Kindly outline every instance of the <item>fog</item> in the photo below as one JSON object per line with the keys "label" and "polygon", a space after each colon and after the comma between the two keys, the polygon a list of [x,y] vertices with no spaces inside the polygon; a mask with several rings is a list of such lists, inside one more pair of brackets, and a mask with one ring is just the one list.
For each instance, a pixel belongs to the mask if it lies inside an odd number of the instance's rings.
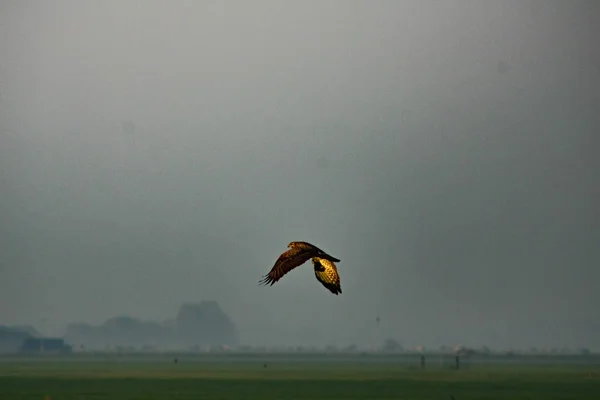
{"label": "fog", "polygon": [[[388,336],[405,345],[469,344],[500,347],[585,346],[600,350],[600,290],[598,154],[600,123],[600,3],[593,1],[253,1],[1,1],[0,10],[0,324],[32,324],[45,333],[60,335],[69,322],[97,323],[122,314],[158,321],[174,317],[181,303],[215,299],[239,327],[242,342],[252,344],[379,344]],[[309,241],[337,258],[343,293],[335,297],[316,281],[310,262],[292,271],[270,288],[257,285],[290,241]]]}

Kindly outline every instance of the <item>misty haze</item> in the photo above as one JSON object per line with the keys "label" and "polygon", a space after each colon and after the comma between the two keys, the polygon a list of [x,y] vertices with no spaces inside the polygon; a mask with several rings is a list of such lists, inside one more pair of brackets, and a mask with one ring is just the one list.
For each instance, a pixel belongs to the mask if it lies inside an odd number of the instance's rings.
{"label": "misty haze", "polygon": [[[600,290],[598,152],[600,125],[600,3],[592,1],[260,1],[246,2],[186,1],[0,1],[0,324],[102,348],[112,340],[96,339],[122,325],[152,333],[142,345],[191,347],[198,336],[209,345],[218,339],[235,346],[380,346],[390,337],[406,348],[463,345],[498,349],[561,348],[600,350]],[[258,284],[290,241],[309,241],[336,257],[343,293],[335,297],[316,281],[310,260],[268,288]],[[192,319],[176,321],[183,311]]]}

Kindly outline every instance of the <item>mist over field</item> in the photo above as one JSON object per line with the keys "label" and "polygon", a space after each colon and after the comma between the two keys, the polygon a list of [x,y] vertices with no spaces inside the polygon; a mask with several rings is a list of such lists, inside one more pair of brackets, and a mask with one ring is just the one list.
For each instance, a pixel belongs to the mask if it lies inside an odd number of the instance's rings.
{"label": "mist over field", "polygon": [[[599,162],[600,102],[600,3],[595,1],[347,1],[102,1],[0,1],[0,324],[31,324],[45,334],[62,335],[70,322],[98,324],[121,314],[160,322],[174,317],[181,304],[215,300],[240,331],[240,342],[250,344],[378,344],[392,336],[405,346],[453,344],[498,347],[587,347],[600,350]],[[343,293],[335,297],[316,281],[310,262],[292,271],[270,288],[257,285],[290,241],[308,240],[337,258]]]}

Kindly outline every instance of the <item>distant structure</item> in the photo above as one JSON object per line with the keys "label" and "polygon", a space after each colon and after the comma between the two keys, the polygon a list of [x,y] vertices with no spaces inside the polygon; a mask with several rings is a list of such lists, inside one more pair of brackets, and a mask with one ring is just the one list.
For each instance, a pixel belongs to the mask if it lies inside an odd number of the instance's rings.
{"label": "distant structure", "polygon": [[42,338],[44,337],[36,338],[32,337],[24,340],[20,348],[20,352],[25,353],[70,353],[73,347],[65,343],[64,339],[60,338]]}
{"label": "distant structure", "polygon": [[13,354],[18,353],[23,342],[27,339],[34,337],[33,335],[19,328],[6,326],[0,326],[0,354]]}
{"label": "distant structure", "polygon": [[228,315],[224,312],[216,301],[203,301],[199,303],[188,303],[181,306],[176,317],[162,323],[142,320],[133,317],[122,315],[111,318],[99,325],[91,325],[84,323],[77,323],[68,325],[64,338],[68,343],[75,345],[75,349],[82,349],[82,344],[87,351],[93,350],[142,351],[146,352],[161,349],[173,348],[190,350],[192,347],[195,351],[216,349],[227,350],[233,346],[237,346],[239,341],[239,333],[234,323]]}
{"label": "distant structure", "polygon": [[469,358],[477,354],[475,350],[462,345],[456,345],[453,350],[456,355],[461,357],[464,356],[465,358]]}
{"label": "distant structure", "polygon": [[108,345],[119,347],[123,347],[138,346],[146,350],[164,346],[168,344],[171,334],[171,329],[159,323],[150,321],[145,321],[124,315],[120,315],[106,320],[102,325],[94,326],[83,323],[72,324],[68,325],[65,335],[65,339],[70,343],[78,345],[84,344],[87,349],[101,349]]}
{"label": "distant structure", "polygon": [[199,303],[191,303],[183,304],[180,309],[176,318],[176,329],[178,340],[189,348],[191,346],[206,348],[218,346],[234,346],[238,344],[239,340],[239,333],[234,323],[221,308],[216,301],[203,301]]}

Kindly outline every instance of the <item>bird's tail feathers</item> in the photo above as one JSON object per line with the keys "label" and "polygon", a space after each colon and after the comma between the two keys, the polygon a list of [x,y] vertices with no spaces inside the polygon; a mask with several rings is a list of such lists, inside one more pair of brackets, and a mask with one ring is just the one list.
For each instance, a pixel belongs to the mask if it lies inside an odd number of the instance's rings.
{"label": "bird's tail feathers", "polygon": [[334,262],[338,262],[342,261],[326,253],[322,253],[324,254],[320,254],[320,257],[328,260]]}

